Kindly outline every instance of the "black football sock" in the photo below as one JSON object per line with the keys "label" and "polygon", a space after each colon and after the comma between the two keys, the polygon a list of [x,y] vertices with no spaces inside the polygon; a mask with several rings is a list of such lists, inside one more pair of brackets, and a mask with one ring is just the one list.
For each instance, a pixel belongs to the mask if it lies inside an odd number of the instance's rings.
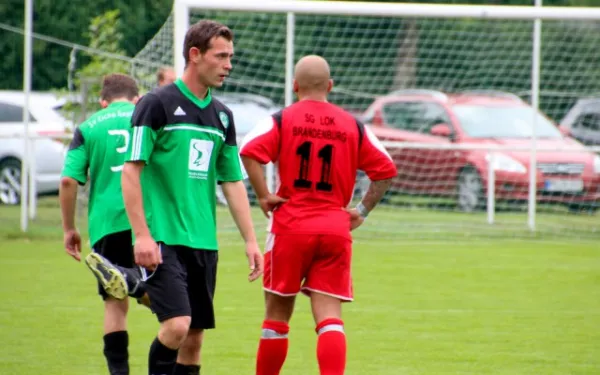
{"label": "black football sock", "polygon": [[173,375],[200,375],[200,366],[198,365],[185,365],[178,363],[175,366],[175,371],[174,369]]}
{"label": "black football sock", "polygon": [[178,350],[168,348],[161,343],[157,336],[150,347],[148,367],[149,371],[149,375],[156,375],[171,374],[173,373],[177,356]]}
{"label": "black football sock", "polygon": [[103,352],[106,358],[109,371],[111,375],[129,375],[128,350],[128,335],[127,331],[119,331],[115,332],[109,333],[104,336],[104,348]]}

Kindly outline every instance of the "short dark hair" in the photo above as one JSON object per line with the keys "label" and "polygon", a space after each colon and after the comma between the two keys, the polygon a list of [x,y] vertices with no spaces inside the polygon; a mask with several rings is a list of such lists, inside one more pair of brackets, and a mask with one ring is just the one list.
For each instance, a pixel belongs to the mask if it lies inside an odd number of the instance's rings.
{"label": "short dark hair", "polygon": [[103,77],[102,88],[100,94],[101,99],[110,102],[118,98],[125,97],[130,101],[140,94],[136,81],[131,77],[124,74],[115,73],[113,74],[109,74]]}
{"label": "short dark hair", "polygon": [[222,37],[229,41],[233,41],[233,32],[226,26],[218,22],[211,20],[201,20],[191,26],[185,35],[183,56],[186,64],[189,62],[189,52],[190,48],[195,47],[199,49],[201,53],[204,53],[211,48],[211,40],[215,37]]}
{"label": "short dark hair", "polygon": [[168,66],[163,66],[165,67],[161,67],[157,72],[156,79],[157,77],[157,83],[158,83],[162,82],[165,78],[165,74],[168,70],[169,71],[174,69]]}

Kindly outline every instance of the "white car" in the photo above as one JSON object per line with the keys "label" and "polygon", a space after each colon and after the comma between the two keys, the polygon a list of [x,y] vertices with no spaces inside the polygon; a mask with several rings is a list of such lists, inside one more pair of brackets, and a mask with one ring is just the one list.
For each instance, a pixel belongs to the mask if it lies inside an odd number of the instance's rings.
{"label": "white car", "polygon": [[[53,139],[52,136],[64,136],[66,129],[71,126],[57,111],[65,102],[51,93],[39,93],[35,92],[30,94],[29,109],[30,114],[29,131],[30,136],[35,137],[44,136],[49,138],[37,138],[31,144],[33,145],[36,189],[38,194],[52,194],[58,191],[61,172],[67,147],[63,139]],[[18,204],[20,200],[21,188],[21,162],[24,157],[25,145],[22,137],[25,133],[23,118],[23,110],[25,99],[23,92],[19,91],[0,91],[0,204]]]}

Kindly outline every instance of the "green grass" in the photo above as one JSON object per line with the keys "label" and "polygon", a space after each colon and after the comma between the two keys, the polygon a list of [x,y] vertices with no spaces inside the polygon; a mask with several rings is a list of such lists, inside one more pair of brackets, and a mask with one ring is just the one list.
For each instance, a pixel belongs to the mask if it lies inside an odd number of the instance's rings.
{"label": "green grass", "polygon": [[[576,241],[574,233],[564,233],[565,239],[557,242],[558,234],[549,231],[533,238],[499,238],[515,230],[511,224],[503,228],[471,229],[469,237],[450,228],[476,228],[485,216],[402,211],[380,210],[357,234],[354,256],[355,303],[345,305],[344,316],[349,341],[347,375],[454,374],[600,374],[600,248],[596,242]],[[94,277],[84,266],[63,254],[59,215],[55,200],[47,199],[39,207],[38,218],[27,235],[19,233],[18,208],[0,206],[0,254],[2,263],[0,317],[0,374],[106,374],[101,337],[102,302],[96,294]],[[217,294],[217,329],[208,333],[203,351],[203,373],[221,375],[252,374],[263,309],[261,285],[246,282],[247,268],[241,243],[227,212],[220,209],[221,249]],[[306,298],[301,297],[291,324],[290,349],[283,375],[316,374],[314,328]],[[132,375],[145,375],[147,351],[159,325],[144,307],[132,304],[129,325]],[[568,216],[572,220],[596,228],[598,217]],[[431,240],[410,239],[417,228]],[[255,211],[258,231],[262,232],[264,221]],[[437,233],[429,219],[445,225]],[[511,223],[512,216],[499,216],[500,222]],[[563,225],[560,218],[553,218],[548,225]],[[388,236],[380,235],[391,228],[398,231]],[[587,231],[586,238],[594,239],[594,231]]]}

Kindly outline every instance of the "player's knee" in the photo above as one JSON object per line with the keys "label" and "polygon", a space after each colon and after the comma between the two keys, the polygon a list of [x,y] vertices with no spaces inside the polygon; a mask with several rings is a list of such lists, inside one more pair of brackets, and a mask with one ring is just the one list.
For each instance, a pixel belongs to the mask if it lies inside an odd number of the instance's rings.
{"label": "player's knee", "polygon": [[318,323],[316,326],[315,331],[317,335],[321,335],[328,332],[337,332],[344,333],[344,324],[342,320],[338,318],[326,318]]}
{"label": "player's knee", "polygon": [[124,316],[128,313],[129,304],[127,299],[123,300],[119,300],[109,297],[105,301],[105,313],[109,315],[116,316]]}
{"label": "player's knee", "polygon": [[311,305],[314,319],[317,324],[322,321],[331,318],[341,319],[342,303],[340,299],[321,293],[314,292],[310,294],[311,300]]}
{"label": "player's knee", "polygon": [[190,316],[182,316],[169,319],[163,322],[159,333],[161,342],[166,344],[171,347],[178,347],[182,344],[188,333],[191,320]]}
{"label": "player's knee", "polygon": [[276,339],[287,338],[289,331],[289,327],[288,323],[283,321],[269,320],[264,320],[262,327],[262,331],[261,338],[266,339]]}
{"label": "player's knee", "polygon": [[285,297],[270,293],[266,293],[266,320],[274,321],[278,321],[289,322],[293,313],[294,309],[295,301],[295,297]]}

